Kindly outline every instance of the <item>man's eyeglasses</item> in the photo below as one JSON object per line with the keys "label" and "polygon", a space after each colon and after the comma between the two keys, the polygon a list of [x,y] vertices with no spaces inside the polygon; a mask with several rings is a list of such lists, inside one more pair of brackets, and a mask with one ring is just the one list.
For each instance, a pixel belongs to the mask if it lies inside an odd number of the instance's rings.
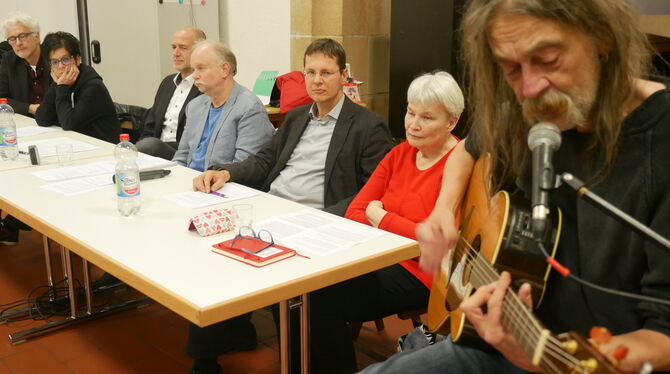
{"label": "man's eyeglasses", "polygon": [[66,56],[60,59],[53,59],[49,61],[50,65],[55,68],[56,67],[60,64],[59,63],[65,66],[69,65],[73,60],[74,58],[71,56]]}
{"label": "man's eyeglasses", "polygon": [[254,255],[259,252],[270,247],[275,244],[272,235],[269,231],[264,229],[260,230],[256,233],[251,227],[242,227],[229,246],[234,249],[240,250],[246,253]]}
{"label": "man's eyeglasses", "polygon": [[312,70],[308,70],[303,72],[304,76],[309,79],[313,79],[318,75],[322,80],[326,80],[334,76],[339,73],[336,71],[329,71],[325,70],[318,72]]}
{"label": "man's eyeglasses", "polygon": [[23,41],[31,35],[35,33],[33,32],[23,32],[25,33],[21,33],[16,36],[11,36],[7,38],[7,41],[11,44],[17,43],[16,42],[18,38],[19,41]]}

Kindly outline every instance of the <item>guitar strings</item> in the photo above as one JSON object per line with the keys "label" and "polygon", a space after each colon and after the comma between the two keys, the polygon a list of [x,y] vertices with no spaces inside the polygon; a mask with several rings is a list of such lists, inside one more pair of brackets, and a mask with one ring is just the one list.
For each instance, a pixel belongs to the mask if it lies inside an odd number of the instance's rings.
{"label": "guitar strings", "polygon": [[[511,322],[517,326],[517,330],[522,332],[522,342],[530,340],[530,344],[537,345],[538,337],[542,328],[536,320],[532,316],[518,297],[512,293],[506,293],[504,300],[510,305],[510,301],[517,303],[511,305],[512,310],[518,314],[512,314]],[[481,270],[475,266],[470,268],[474,275],[484,278],[481,284],[491,283],[500,277],[492,267],[486,258],[476,251],[465,251],[466,258],[471,263],[475,261],[480,262],[484,265]],[[573,368],[579,367],[579,362],[562,349],[556,340],[547,340],[549,350],[546,352],[568,367]],[[539,331],[534,331],[520,327],[527,327],[519,319],[518,315],[520,310],[527,315],[526,320],[530,320],[535,326],[532,326]],[[541,362],[545,368],[556,372],[560,372],[551,361],[543,355],[541,358]],[[471,248],[468,242],[464,240],[462,241]],[[477,255],[477,259],[472,257]],[[550,334],[549,338],[554,338]],[[530,355],[532,352],[526,352]],[[502,318],[505,318],[505,313]]]}
{"label": "guitar strings", "polygon": [[[503,320],[507,320],[510,327],[515,328],[520,332],[521,343],[526,343],[527,347],[538,344],[541,333],[544,329],[534,317],[517,295],[512,292],[507,292],[504,297],[503,301],[511,310],[511,315],[507,314],[502,315]],[[490,263],[480,252],[475,250],[463,237],[460,237],[460,241],[467,247],[461,251],[466,257],[466,263],[472,265],[475,263],[482,263],[483,267],[469,266],[470,271],[479,279],[482,285],[490,283],[499,279],[499,275]],[[573,368],[579,367],[581,362],[566,352],[565,352],[558,340],[550,334],[548,337],[545,351],[550,355],[567,366]],[[561,372],[548,358],[543,355],[540,362],[545,364],[547,369],[557,372]],[[460,246],[458,244],[454,250],[458,252]],[[528,325],[527,321],[531,321],[532,326]],[[533,352],[527,352],[530,356]]]}
{"label": "guitar strings", "polygon": [[[530,339],[530,343],[536,346],[540,332],[544,329],[521,301],[516,294],[507,292],[504,299],[516,314],[511,316],[517,317],[512,320],[517,327],[518,331],[522,331],[524,342]],[[479,252],[475,250],[468,242],[461,238],[463,242],[469,247],[470,251],[466,252],[467,258],[471,258],[470,262],[477,261],[483,264],[482,270],[488,274],[481,277],[486,279],[482,280],[482,284],[490,283],[498,279],[499,275],[486,258]],[[558,360],[562,361],[566,366],[574,368],[580,366],[579,361],[564,351],[559,341],[550,334],[547,341],[547,346],[548,350],[546,352]],[[528,330],[520,327],[526,327],[523,320],[519,320],[519,314],[526,314],[525,320],[530,320],[537,331]],[[471,268],[474,273],[482,273],[476,266]],[[477,257],[472,260],[473,255]]]}

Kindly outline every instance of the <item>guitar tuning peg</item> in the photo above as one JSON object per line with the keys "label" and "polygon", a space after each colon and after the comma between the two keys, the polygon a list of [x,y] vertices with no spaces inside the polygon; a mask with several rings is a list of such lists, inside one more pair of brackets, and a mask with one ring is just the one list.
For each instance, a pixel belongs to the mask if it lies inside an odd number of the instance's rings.
{"label": "guitar tuning peg", "polygon": [[613,356],[616,360],[621,361],[626,357],[629,352],[629,348],[623,345],[619,345],[614,349]]}
{"label": "guitar tuning peg", "polygon": [[607,328],[600,326],[595,326],[590,329],[589,334],[590,338],[598,344],[607,344],[611,340],[612,336],[611,332]]}
{"label": "guitar tuning peg", "polygon": [[561,346],[569,353],[574,355],[577,351],[579,347],[578,342],[572,338],[561,343]]}

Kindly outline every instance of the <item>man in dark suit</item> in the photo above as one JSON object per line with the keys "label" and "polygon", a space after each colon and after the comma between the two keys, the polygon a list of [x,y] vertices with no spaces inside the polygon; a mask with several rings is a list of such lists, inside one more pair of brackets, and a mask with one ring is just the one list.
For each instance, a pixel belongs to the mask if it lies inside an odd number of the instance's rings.
{"label": "man in dark suit", "polygon": [[[43,100],[46,89],[51,83],[51,78],[48,67],[41,58],[39,25],[36,19],[23,12],[12,12],[4,19],[1,29],[12,49],[3,53],[0,66],[0,98],[7,98],[9,104],[17,114],[33,116]],[[6,216],[0,223],[0,245],[14,245],[18,243],[19,230],[29,230],[29,227],[11,216]]]}
{"label": "man in dark suit", "polygon": [[[342,86],[347,77],[345,51],[339,43],[331,39],[319,39],[309,45],[304,55],[305,79],[307,91],[315,103],[294,109],[288,113],[285,122],[269,142],[256,154],[241,162],[214,166],[193,180],[193,189],[208,192],[218,189],[229,181],[240,183],[316,208],[343,216],[349,204],[393,144],[389,129],[381,117],[354,103],[343,94]],[[255,332],[249,320],[250,313],[204,328],[191,325],[186,353],[197,360],[191,373],[220,373],[221,369],[216,362],[216,356],[234,350],[253,349],[255,345]]]}
{"label": "man in dark suit", "polygon": [[193,71],[190,60],[194,44],[206,39],[205,33],[200,29],[188,27],[175,32],[171,42],[173,64],[178,73],[166,76],[161,83],[156,94],[154,102],[145,119],[143,132],[141,138],[137,143],[138,151],[170,160],[178,149],[178,145],[186,123],[185,112],[186,104],[199,95],[199,91],[195,85],[192,75]]}
{"label": "man in dark suit", "polygon": [[22,12],[12,12],[7,16],[2,25],[2,30],[12,50],[4,53],[0,67],[0,97],[6,98],[16,113],[32,117],[43,100],[46,88],[50,85],[51,79],[48,67],[41,58],[39,23],[31,16]]}

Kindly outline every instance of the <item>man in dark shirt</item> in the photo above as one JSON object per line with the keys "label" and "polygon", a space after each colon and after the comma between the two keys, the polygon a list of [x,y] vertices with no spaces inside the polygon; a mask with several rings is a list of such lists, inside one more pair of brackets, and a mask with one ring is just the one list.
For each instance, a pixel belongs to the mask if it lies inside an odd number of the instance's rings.
{"label": "man in dark shirt", "polygon": [[170,160],[176,153],[186,122],[185,110],[188,103],[201,93],[194,84],[193,71],[190,60],[192,51],[195,43],[206,39],[205,33],[200,29],[188,27],[176,31],[173,36],[171,44],[173,65],[177,73],[166,76],[161,83],[156,93],[154,102],[144,121],[144,128],[141,139],[137,143],[138,151]]}
{"label": "man in dark shirt", "polygon": [[4,53],[0,67],[0,97],[6,98],[16,113],[32,117],[43,100],[46,89],[51,82],[49,69],[41,58],[39,24],[34,18],[22,12],[11,12],[2,23],[2,30],[12,50]]}
{"label": "man in dark shirt", "polygon": [[[470,0],[463,17],[462,45],[468,73],[470,109],[474,107],[472,131],[446,162],[441,192],[432,215],[417,230],[423,267],[434,272],[451,259],[473,274],[480,268],[444,255],[457,256],[458,251],[451,250],[460,239],[455,226],[455,212],[463,197],[475,160],[481,155],[489,155],[492,190],[504,185],[515,185],[528,195],[531,190],[531,158],[527,143],[529,128],[539,122],[552,123],[561,131],[561,145],[554,153],[553,166],[557,173],[569,172],[587,183],[588,189],[665,237],[670,237],[670,173],[667,162],[670,133],[670,93],[667,80],[651,80],[648,73],[650,48],[628,0],[535,1],[523,0]],[[455,278],[453,290],[466,297],[459,307],[480,336],[498,352],[488,352],[449,340],[396,355],[384,363],[366,368],[365,373],[523,373],[612,372],[596,361],[597,371],[586,367],[592,352],[576,360],[574,351],[547,334],[574,331],[587,335],[592,326],[604,326],[612,332],[611,340],[601,342],[596,349],[619,366],[622,373],[639,373],[644,363],[650,363],[656,371],[670,370],[670,257],[668,250],[648,241],[582,199],[566,185],[549,192],[551,202],[564,213],[555,259],[574,275],[611,292],[565,277],[552,269],[537,315],[549,331],[533,324],[522,306],[510,307],[511,275],[505,271],[500,277],[468,275],[466,279],[498,279],[492,283],[479,286],[473,294],[463,290],[471,286]],[[533,303],[527,283],[518,290],[519,300],[529,306]],[[619,356],[619,345],[628,348],[627,355]],[[624,292],[639,298],[624,297]]]}

